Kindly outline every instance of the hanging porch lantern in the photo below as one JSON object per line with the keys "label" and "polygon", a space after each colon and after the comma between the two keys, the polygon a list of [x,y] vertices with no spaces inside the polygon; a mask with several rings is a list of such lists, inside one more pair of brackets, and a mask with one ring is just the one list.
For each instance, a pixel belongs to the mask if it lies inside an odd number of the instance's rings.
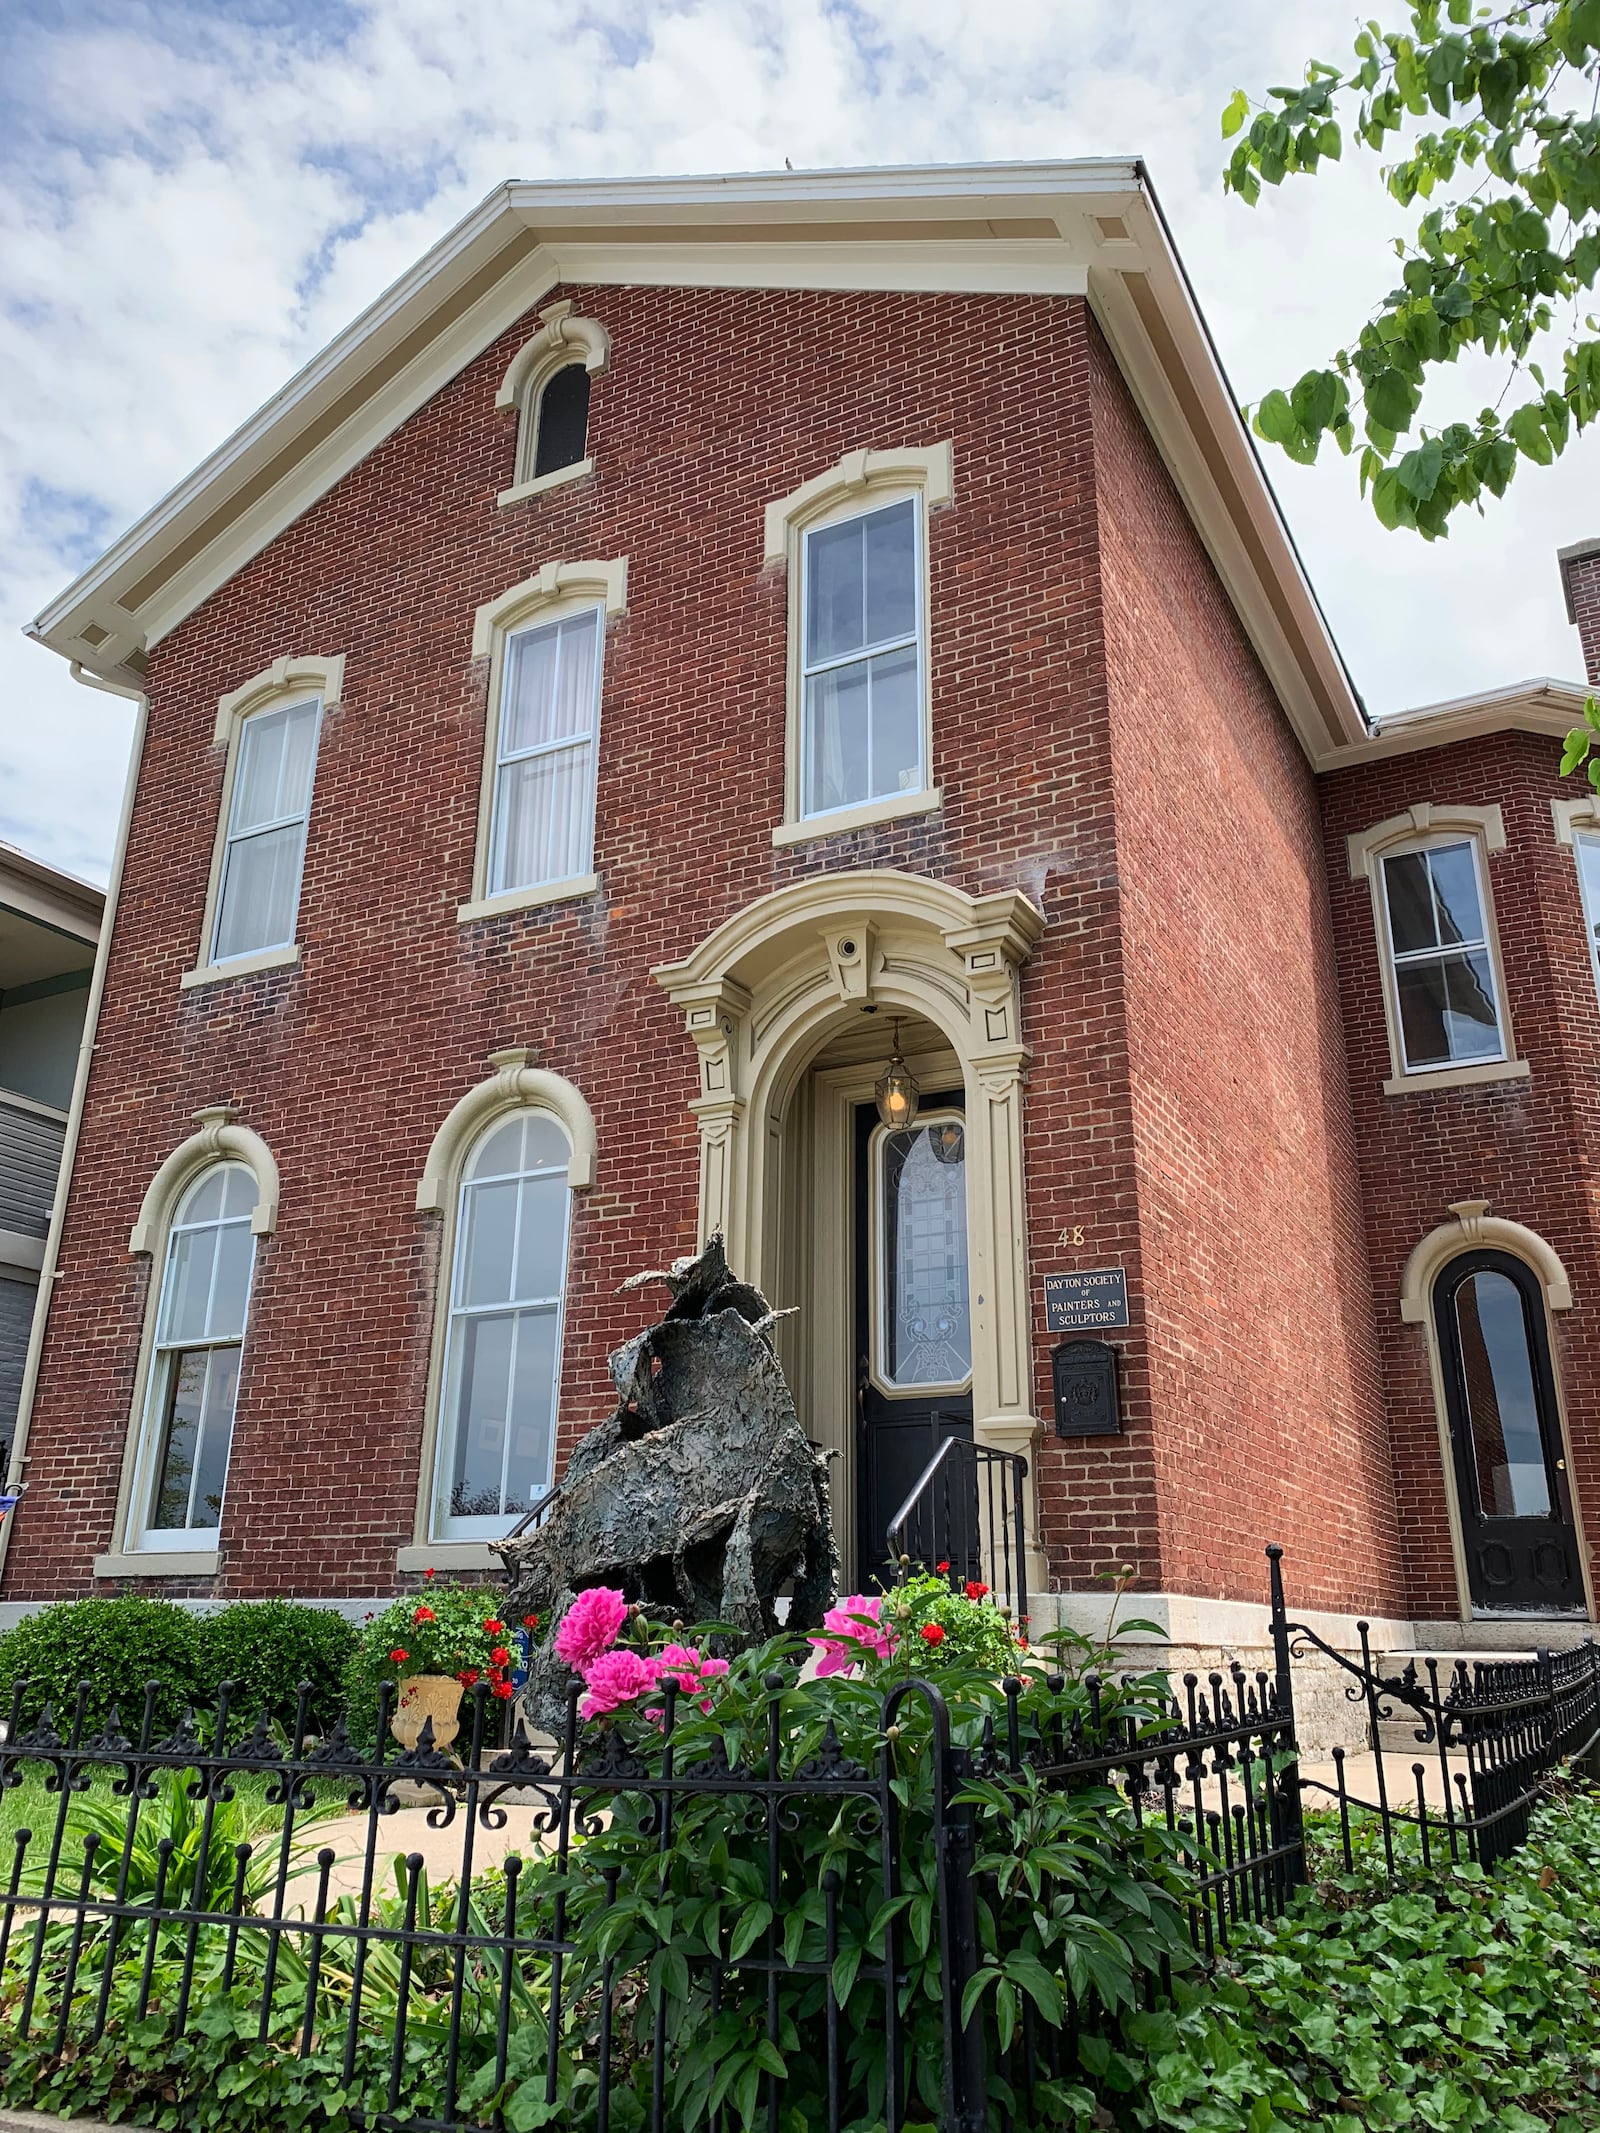
{"label": "hanging porch lantern", "polygon": [[916,1117],[920,1093],[919,1085],[901,1054],[899,1038],[899,1022],[895,1019],[891,1060],[875,1086],[875,1097],[878,1113],[885,1126],[895,1130],[909,1127]]}

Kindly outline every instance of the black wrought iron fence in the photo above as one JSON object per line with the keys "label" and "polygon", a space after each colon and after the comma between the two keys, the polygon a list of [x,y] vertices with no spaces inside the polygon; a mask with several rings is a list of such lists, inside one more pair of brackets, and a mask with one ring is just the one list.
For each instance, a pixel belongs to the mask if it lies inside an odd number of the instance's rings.
{"label": "black wrought iron fence", "polygon": [[[665,1682],[657,1705],[620,1720],[583,1720],[575,1685],[561,1740],[495,1746],[495,1708],[477,1693],[457,1755],[388,1745],[385,1702],[371,1753],[340,1723],[314,1738],[306,1695],[286,1727],[233,1721],[229,1703],[158,1738],[153,1688],[137,1725],[86,1735],[86,1704],[25,1724],[23,1684],[0,1753],[0,2062],[27,2068],[39,2100],[109,2099],[133,2122],[171,2109],[174,2084],[265,2082],[285,2123],[309,2097],[320,2118],[399,2133],[558,2126],[570,2133],[788,2133],[936,2123],[947,2133],[1008,2133],[1037,2123],[1045,2084],[1077,2077],[1081,2042],[1286,1905],[1308,1870],[1302,1803],[1324,1801],[1348,1860],[1364,1812],[1374,1817],[1392,1868],[1407,1824],[1430,1861],[1497,1857],[1525,1834],[1528,1813],[1565,1755],[1594,1751],[1600,1685],[1592,1649],[1440,1680],[1331,1649],[1287,1615],[1277,1550],[1270,1551],[1274,1668],[1163,1680],[1046,1672],[945,1696],[932,1678],[813,1684],[791,1666],[736,1670],[710,1711]],[[1306,1778],[1297,1758],[1293,1686],[1313,1644],[1339,1669],[1373,1738],[1371,1790]],[[1395,1790],[1382,1729],[1414,1714],[1443,1784],[1443,1805]],[[1134,1956],[1121,1971],[1103,1959],[1108,1920]],[[1139,1901],[1116,1912],[1130,1877]]]}

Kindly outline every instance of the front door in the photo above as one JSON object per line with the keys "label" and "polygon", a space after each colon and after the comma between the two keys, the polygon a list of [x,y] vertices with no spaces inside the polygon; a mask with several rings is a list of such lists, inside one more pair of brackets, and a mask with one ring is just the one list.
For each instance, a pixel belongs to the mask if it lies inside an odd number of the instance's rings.
{"label": "front door", "polygon": [[[855,1136],[855,1317],[858,1423],[858,1556],[863,1584],[892,1581],[887,1529],[945,1436],[972,1436],[972,1348],[967,1245],[966,1138],[962,1096],[957,1093],[928,1098],[911,1127],[892,1130],[881,1124],[874,1104],[857,1107]],[[965,1558],[976,1547],[977,1523],[969,1474],[952,1475],[907,1551],[930,1562],[960,1554],[968,1575],[980,1574]]]}
{"label": "front door", "polygon": [[1482,1249],[1452,1260],[1435,1282],[1434,1305],[1472,1606],[1475,1610],[1584,1614],[1586,1604],[1549,1348],[1543,1295],[1531,1269],[1510,1254]]}

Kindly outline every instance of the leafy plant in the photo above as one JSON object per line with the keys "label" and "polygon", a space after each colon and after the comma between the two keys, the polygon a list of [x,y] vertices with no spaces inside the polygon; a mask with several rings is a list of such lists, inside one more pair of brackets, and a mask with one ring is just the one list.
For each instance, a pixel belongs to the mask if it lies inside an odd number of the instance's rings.
{"label": "leafy plant", "polygon": [[340,1699],[344,1670],[357,1642],[355,1628],[336,1611],[283,1600],[234,1603],[198,1620],[196,1680],[203,1703],[213,1705],[223,1680],[235,1685],[229,1709],[250,1720],[265,1712],[287,1726],[294,1722],[300,1684],[310,1683],[309,1723],[313,1731],[332,1720]]}
{"label": "leafy plant", "polygon": [[[1382,524],[1442,535],[1453,512],[1503,494],[1521,461],[1547,466],[1600,412],[1600,330],[1580,302],[1600,277],[1600,0],[1532,0],[1495,9],[1465,0],[1419,0],[1394,27],[1372,19],[1357,31],[1352,64],[1311,59],[1300,84],[1269,88],[1260,104],[1238,89],[1222,115],[1222,133],[1235,144],[1223,183],[1249,205],[1291,175],[1309,175],[1342,155],[1348,126],[1359,149],[1396,156],[1382,172],[1391,198],[1417,215],[1409,237],[1395,241],[1402,276],[1349,344],[1290,388],[1269,392],[1253,413],[1256,433],[1302,463],[1314,460],[1326,436],[1350,454],[1361,430],[1360,482]],[[1475,417],[1428,428],[1420,418],[1435,373],[1471,350],[1504,360],[1502,393]],[[1550,371],[1537,359],[1548,335]]]}
{"label": "leafy plant", "polygon": [[65,1735],[76,1711],[81,1683],[88,1683],[82,1722],[85,1736],[104,1728],[114,1704],[120,1708],[125,1730],[137,1731],[148,1683],[155,1682],[154,1724],[158,1735],[172,1730],[201,1693],[200,1651],[196,1616],[169,1602],[129,1596],[57,1603],[25,1617],[0,1637],[0,1712],[9,1711],[16,1682],[27,1680],[20,1716],[25,1724],[37,1721],[47,1703],[52,1706],[58,1729]]}

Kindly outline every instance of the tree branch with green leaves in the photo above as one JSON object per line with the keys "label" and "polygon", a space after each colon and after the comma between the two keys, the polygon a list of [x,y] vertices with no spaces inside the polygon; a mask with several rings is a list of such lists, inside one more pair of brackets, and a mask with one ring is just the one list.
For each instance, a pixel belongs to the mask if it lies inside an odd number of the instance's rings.
{"label": "tree branch with green leaves", "polygon": [[[1347,127],[1359,149],[1396,156],[1382,170],[1390,197],[1417,216],[1411,233],[1394,241],[1402,278],[1332,361],[1248,408],[1256,434],[1304,464],[1315,460],[1326,437],[1358,458],[1360,486],[1385,527],[1411,527],[1430,540],[1446,533],[1452,512],[1503,495],[1522,459],[1548,466],[1600,412],[1600,323],[1582,308],[1600,270],[1600,0],[1550,0],[1495,10],[1459,0],[1414,5],[1402,30],[1367,22],[1355,40],[1353,66],[1310,60],[1300,87],[1270,87],[1259,104],[1238,89],[1221,116],[1224,137],[1235,141],[1223,183],[1249,205],[1290,176],[1310,175],[1342,155]],[[1427,424],[1423,404],[1437,372],[1469,351],[1503,360],[1505,376],[1497,401],[1470,420]]]}

